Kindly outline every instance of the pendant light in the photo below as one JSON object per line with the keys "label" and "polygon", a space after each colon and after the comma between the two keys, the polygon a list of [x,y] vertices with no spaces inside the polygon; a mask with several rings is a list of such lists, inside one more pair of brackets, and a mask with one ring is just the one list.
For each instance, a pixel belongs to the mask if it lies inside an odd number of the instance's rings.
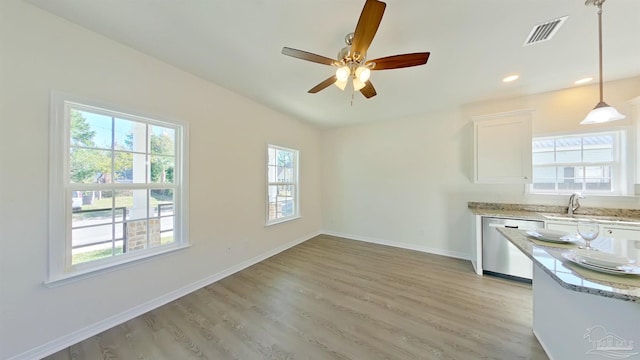
{"label": "pendant light", "polygon": [[598,25],[599,47],[599,96],[600,94],[599,103],[587,115],[580,123],[580,125],[602,123],[625,119],[625,115],[620,114],[617,110],[604,102],[603,97],[603,77],[602,32],[602,5],[605,0],[586,0],[585,5],[589,5],[592,4],[598,7]]}

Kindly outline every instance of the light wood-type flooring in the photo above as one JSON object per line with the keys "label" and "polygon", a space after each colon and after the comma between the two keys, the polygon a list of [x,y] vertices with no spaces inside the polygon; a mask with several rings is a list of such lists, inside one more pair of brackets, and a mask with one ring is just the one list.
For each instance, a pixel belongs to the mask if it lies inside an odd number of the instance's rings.
{"label": "light wood-type flooring", "polygon": [[159,308],[54,354],[50,359],[282,359],[548,359],[532,333],[532,286],[486,276],[477,276],[468,261],[328,236],[319,236]]}

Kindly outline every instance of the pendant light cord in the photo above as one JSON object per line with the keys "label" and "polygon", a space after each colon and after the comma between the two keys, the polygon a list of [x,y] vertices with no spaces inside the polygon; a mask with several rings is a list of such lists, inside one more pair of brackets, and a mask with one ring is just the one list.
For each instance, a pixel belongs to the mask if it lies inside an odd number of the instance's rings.
{"label": "pendant light cord", "polygon": [[603,63],[602,40],[602,4],[604,1],[597,3],[598,9],[599,7],[598,14],[598,21],[599,43],[599,84],[600,102],[603,102]]}

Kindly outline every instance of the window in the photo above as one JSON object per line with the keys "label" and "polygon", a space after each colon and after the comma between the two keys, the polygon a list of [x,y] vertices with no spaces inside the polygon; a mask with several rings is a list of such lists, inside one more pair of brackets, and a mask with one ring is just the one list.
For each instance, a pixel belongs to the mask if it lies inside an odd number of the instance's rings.
{"label": "window", "polygon": [[268,152],[267,177],[267,225],[294,219],[299,217],[298,184],[298,163],[299,151],[278,146],[268,145]]}
{"label": "window", "polygon": [[185,126],[110,110],[87,101],[78,101],[70,96],[55,93],[52,99],[50,206],[50,281],[55,281],[124,263],[186,246],[186,181]]}
{"label": "window", "polygon": [[623,180],[621,154],[623,134],[620,130],[613,132],[606,132],[552,137],[534,138],[532,144],[533,180],[530,186],[530,192],[539,193],[571,193],[577,191],[588,193],[613,194],[622,192],[624,182]]}

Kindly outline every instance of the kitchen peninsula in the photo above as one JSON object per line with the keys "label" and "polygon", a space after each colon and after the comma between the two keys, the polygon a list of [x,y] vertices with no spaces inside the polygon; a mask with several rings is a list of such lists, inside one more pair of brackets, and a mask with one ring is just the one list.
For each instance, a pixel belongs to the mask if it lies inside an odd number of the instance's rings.
{"label": "kitchen peninsula", "polygon": [[527,238],[519,229],[498,229],[501,234],[533,261],[533,332],[551,359],[569,359],[588,358],[590,354],[617,358],[640,357],[640,276],[630,275],[610,275],[592,271],[573,264],[562,257],[561,252],[567,249],[550,246],[538,245]]}

